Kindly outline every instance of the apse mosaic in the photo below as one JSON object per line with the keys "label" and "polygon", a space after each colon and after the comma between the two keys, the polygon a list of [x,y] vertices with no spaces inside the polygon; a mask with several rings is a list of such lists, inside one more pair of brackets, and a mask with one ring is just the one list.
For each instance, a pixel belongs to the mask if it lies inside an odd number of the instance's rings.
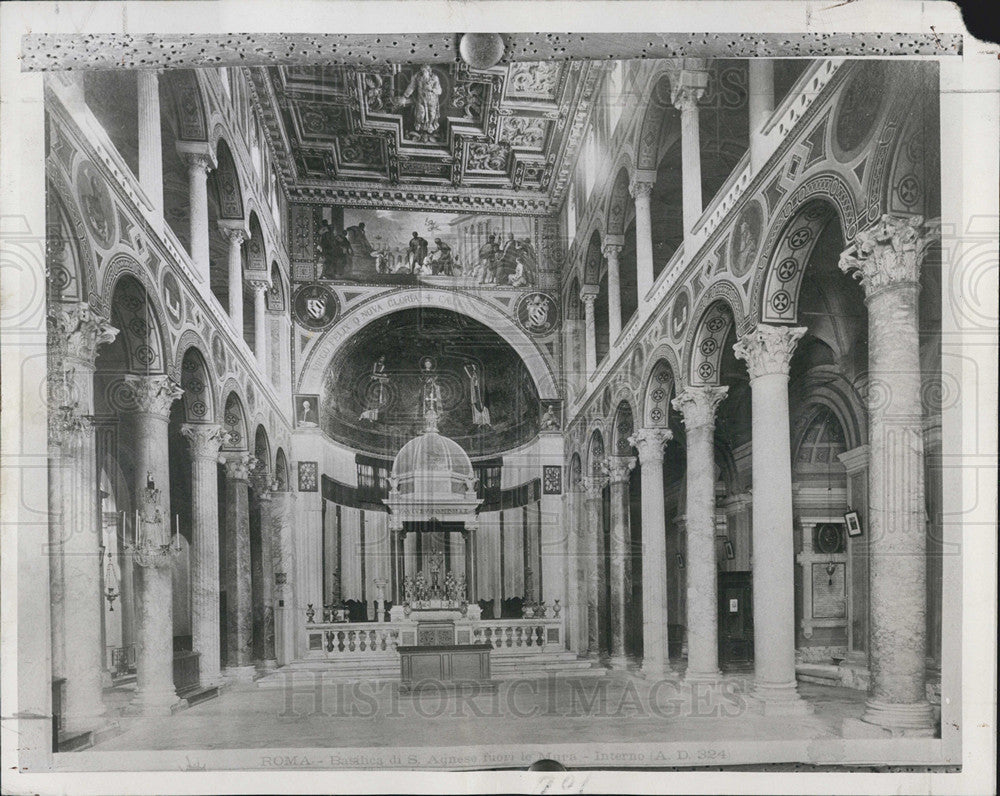
{"label": "apse mosaic", "polygon": [[380,455],[391,456],[407,441],[423,431],[426,414],[433,409],[440,433],[458,442],[472,456],[491,455],[530,441],[544,423],[548,427],[561,425],[561,407],[556,402],[541,411],[536,387],[520,356],[497,333],[477,321],[447,310],[425,308],[400,311],[371,323],[345,343],[329,366],[321,396],[299,395],[295,397],[298,426],[316,423],[331,437],[349,446]]}

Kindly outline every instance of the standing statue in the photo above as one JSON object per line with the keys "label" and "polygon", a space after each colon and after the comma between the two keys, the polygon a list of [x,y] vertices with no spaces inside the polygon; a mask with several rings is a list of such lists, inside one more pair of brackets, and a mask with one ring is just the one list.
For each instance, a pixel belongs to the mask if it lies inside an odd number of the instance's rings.
{"label": "standing statue", "polygon": [[411,139],[423,142],[436,140],[440,122],[439,98],[442,93],[441,82],[429,65],[425,64],[412,76],[404,93],[397,101],[398,106],[412,106],[414,130],[408,134]]}

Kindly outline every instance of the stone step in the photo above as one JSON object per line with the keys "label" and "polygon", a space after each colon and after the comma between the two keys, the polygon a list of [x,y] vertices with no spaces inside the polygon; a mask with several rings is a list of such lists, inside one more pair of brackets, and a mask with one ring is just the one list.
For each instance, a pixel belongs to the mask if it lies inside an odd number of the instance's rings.
{"label": "stone step", "polygon": [[796,676],[798,680],[825,685],[831,685],[840,686],[842,680],[839,667],[831,664],[805,663],[796,664]]}

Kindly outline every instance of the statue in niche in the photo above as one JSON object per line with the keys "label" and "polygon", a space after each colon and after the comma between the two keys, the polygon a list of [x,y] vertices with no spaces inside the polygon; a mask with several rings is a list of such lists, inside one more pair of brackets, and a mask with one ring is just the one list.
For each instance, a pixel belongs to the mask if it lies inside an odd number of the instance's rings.
{"label": "statue in niche", "polygon": [[373,423],[379,420],[380,412],[388,404],[387,391],[387,386],[389,382],[389,377],[385,370],[385,356],[381,354],[373,364],[370,376],[369,405],[361,414],[359,418]]}
{"label": "statue in niche", "polygon": [[485,403],[482,375],[476,363],[465,363],[464,368],[470,382],[470,400],[474,426],[491,426],[491,420],[489,410]]}
{"label": "statue in niche", "polygon": [[405,91],[396,101],[397,107],[411,106],[413,129],[407,133],[411,140],[427,143],[436,140],[440,124],[440,110],[439,105],[442,88],[440,80],[429,64],[424,64],[411,78]]}

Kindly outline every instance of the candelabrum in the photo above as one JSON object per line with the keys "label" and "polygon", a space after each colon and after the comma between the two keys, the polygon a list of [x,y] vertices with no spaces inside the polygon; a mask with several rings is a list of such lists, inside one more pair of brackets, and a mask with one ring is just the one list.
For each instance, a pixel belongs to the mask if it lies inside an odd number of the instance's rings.
{"label": "candelabrum", "polygon": [[126,546],[125,551],[140,567],[147,568],[170,566],[180,550],[179,521],[175,517],[175,533],[172,541],[160,542],[166,537],[163,533],[163,519],[160,507],[160,490],[156,488],[152,477],[147,476],[147,485],[140,496],[140,508],[135,511],[135,543]]}

